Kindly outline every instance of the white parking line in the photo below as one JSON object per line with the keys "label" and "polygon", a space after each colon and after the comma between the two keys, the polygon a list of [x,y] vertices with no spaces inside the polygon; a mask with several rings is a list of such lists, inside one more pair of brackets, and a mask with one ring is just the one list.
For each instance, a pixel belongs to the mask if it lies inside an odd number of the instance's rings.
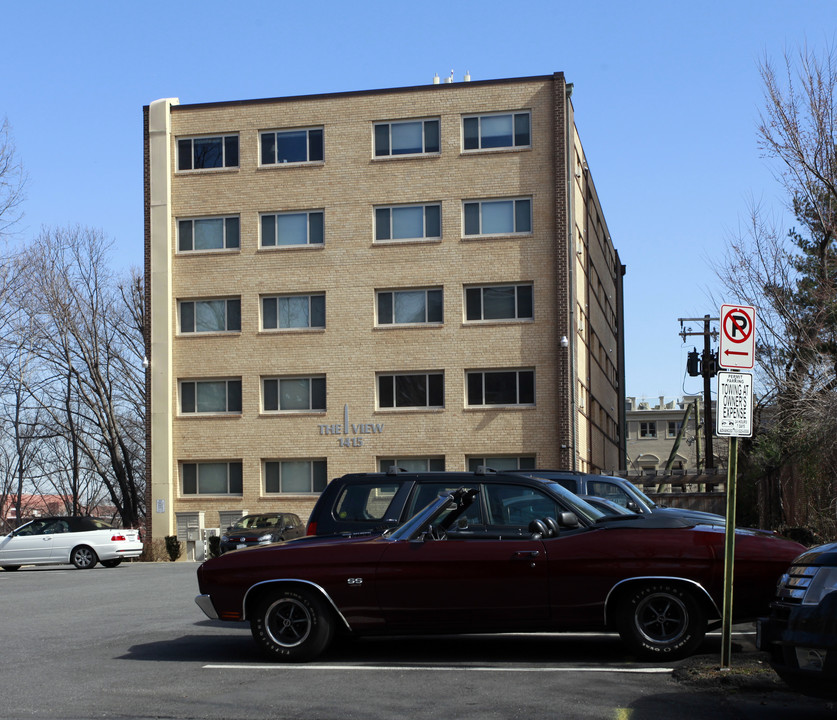
{"label": "white parking line", "polygon": [[647,668],[594,667],[512,668],[479,666],[475,667],[449,666],[418,666],[340,665],[298,664],[288,664],[279,663],[266,665],[240,664],[209,664],[202,666],[203,669],[224,670],[314,670],[335,671],[339,670],[379,672],[383,671],[474,672],[523,673],[619,673],[642,674],[663,674],[673,672],[673,668],[663,668],[657,667]]}

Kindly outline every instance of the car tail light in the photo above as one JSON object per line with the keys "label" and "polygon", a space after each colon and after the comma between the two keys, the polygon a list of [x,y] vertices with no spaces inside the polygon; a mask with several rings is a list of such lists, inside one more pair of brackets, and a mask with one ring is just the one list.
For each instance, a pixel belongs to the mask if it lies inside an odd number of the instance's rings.
{"label": "car tail light", "polygon": [[316,535],[317,526],[317,522],[315,521],[311,521],[307,526],[306,534],[310,536],[312,535]]}
{"label": "car tail light", "polygon": [[114,535],[111,537],[111,541],[116,542],[122,542],[126,541],[126,537],[123,535]]}

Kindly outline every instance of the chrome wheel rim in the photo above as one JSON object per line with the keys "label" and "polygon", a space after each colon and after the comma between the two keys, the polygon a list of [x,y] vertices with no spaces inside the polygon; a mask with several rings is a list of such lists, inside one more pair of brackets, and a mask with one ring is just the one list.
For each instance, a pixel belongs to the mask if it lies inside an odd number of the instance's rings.
{"label": "chrome wheel rim", "polygon": [[637,606],[634,617],[635,626],[640,635],[647,641],[657,644],[673,644],[685,635],[689,622],[689,614],[686,605],[679,597],[666,593],[655,593],[643,598]]}
{"label": "chrome wheel rim", "polygon": [[295,647],[303,643],[311,633],[313,625],[313,618],[309,609],[302,603],[294,598],[283,598],[272,603],[265,614],[265,629],[271,640],[280,646],[288,648]]}

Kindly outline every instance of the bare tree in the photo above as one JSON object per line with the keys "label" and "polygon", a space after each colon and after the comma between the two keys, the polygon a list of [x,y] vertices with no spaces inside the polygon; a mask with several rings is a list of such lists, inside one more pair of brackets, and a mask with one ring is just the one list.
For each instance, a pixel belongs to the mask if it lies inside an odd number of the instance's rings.
{"label": "bare tree", "polygon": [[99,477],[124,524],[136,527],[144,513],[144,398],[136,393],[142,387],[142,332],[137,327],[136,293],[143,294],[129,282],[122,288],[108,267],[109,244],[99,231],[78,227],[43,231],[21,258],[20,267],[26,278],[26,291],[20,299],[36,335],[35,349],[50,381],[37,390],[42,407],[67,444],[67,456],[71,470],[70,487],[80,490],[85,464]]}
{"label": "bare tree", "polygon": [[24,199],[24,191],[27,179],[25,171],[17,153],[8,120],[4,118],[0,126],[0,237],[4,236],[20,219],[22,215],[20,207]]}
{"label": "bare tree", "polygon": [[[757,308],[760,332],[757,349],[758,385],[771,420],[753,448],[753,455],[761,470],[786,479],[795,477],[794,508],[807,501],[807,519],[831,535],[837,527],[837,488],[833,480],[837,466],[837,253],[837,144],[837,57],[832,49],[820,58],[805,47],[795,56],[785,55],[781,73],[767,59],[760,65],[765,104],[758,127],[758,143],[765,157],[776,163],[776,177],[787,193],[787,204],[799,224],[788,232],[759,206],[751,208],[749,222],[729,241],[727,257],[715,270],[729,295]],[[797,495],[800,478],[806,492]]]}

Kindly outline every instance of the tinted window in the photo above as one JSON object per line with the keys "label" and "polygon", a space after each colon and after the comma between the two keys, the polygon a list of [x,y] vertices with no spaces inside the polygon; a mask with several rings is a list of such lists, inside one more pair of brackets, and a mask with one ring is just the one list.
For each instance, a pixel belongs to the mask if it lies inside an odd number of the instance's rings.
{"label": "tinted window", "polygon": [[397,482],[379,485],[375,484],[347,485],[338,498],[335,507],[334,514],[335,518],[341,521],[364,522],[380,521],[386,517],[388,508],[400,486]]}

